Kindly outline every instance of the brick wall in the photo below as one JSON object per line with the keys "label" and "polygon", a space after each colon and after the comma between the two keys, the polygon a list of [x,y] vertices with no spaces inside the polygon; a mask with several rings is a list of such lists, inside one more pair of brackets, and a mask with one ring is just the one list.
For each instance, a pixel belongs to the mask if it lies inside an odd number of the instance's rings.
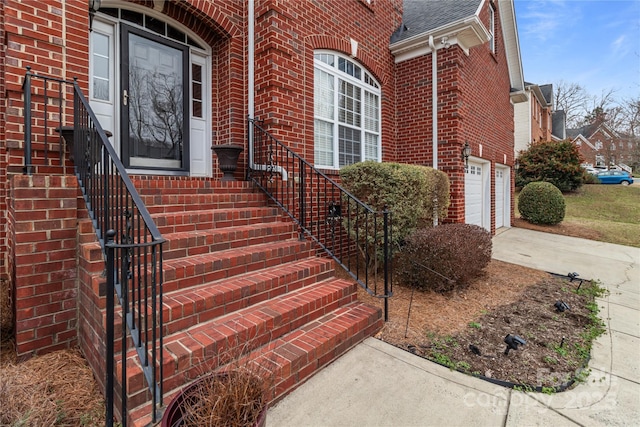
{"label": "brick wall", "polygon": [[358,42],[357,55],[353,58],[369,70],[381,85],[382,97],[382,139],[384,160],[395,160],[395,91],[394,62],[389,50],[389,37],[401,22],[402,2],[398,0],[374,2],[372,6],[360,0],[342,1],[285,1],[270,0],[256,3],[256,117],[264,119],[266,128],[308,161],[313,162],[313,113],[313,49],[329,49],[351,55],[351,38]]}
{"label": "brick wall", "polygon": [[[510,99],[510,82],[500,23],[497,14],[496,19],[496,54],[490,51],[488,43],[472,48],[468,56],[456,45],[437,51],[438,82],[438,167],[449,175],[451,186],[451,204],[446,222],[465,222],[464,201],[464,166],[461,156],[461,148],[467,140],[472,148],[472,156],[491,161],[492,192],[490,201],[495,202],[493,183],[496,163],[513,164],[514,120],[513,109]],[[397,70],[398,160],[432,166],[432,91],[431,54],[400,63]],[[480,15],[486,26],[488,22],[488,2]],[[495,216],[492,208],[492,232]]]}
{"label": "brick wall", "polygon": [[76,332],[77,314],[76,303],[77,289],[76,285],[77,223],[77,181],[73,176],[15,175],[11,181],[10,207],[14,229],[11,237],[14,248],[15,279],[16,335],[17,354],[21,356],[67,348],[74,345],[77,341]]}
{"label": "brick wall", "polygon": [[547,108],[543,107],[539,100],[531,92],[530,96],[531,112],[531,138],[533,142],[546,141],[550,141],[551,137],[552,113],[551,108]]}
{"label": "brick wall", "polygon": [[[510,100],[510,84],[508,67],[499,16],[500,10],[497,1],[496,22],[496,54],[491,53],[487,44],[472,49],[469,57],[463,57],[461,63],[462,69],[460,82],[462,95],[460,112],[461,120],[461,137],[468,141],[472,148],[472,155],[491,161],[491,200],[492,210],[491,215],[492,233],[495,229],[495,212],[493,207],[495,202],[495,193],[494,180],[496,163],[505,164],[513,164],[514,118],[513,107]],[[488,2],[481,14],[482,22],[488,22]],[[454,213],[457,219],[464,219],[464,212],[458,211]],[[514,185],[514,177],[512,172],[511,181],[512,189]]]}
{"label": "brick wall", "polygon": [[7,210],[7,159],[5,127],[6,123],[6,112],[7,100],[5,84],[6,39],[5,36],[5,2],[0,2],[0,220],[4,220],[8,227],[0,227],[0,283],[9,283],[9,263],[7,256],[9,249],[7,242],[7,231],[9,227],[9,218],[6,218],[4,214]]}

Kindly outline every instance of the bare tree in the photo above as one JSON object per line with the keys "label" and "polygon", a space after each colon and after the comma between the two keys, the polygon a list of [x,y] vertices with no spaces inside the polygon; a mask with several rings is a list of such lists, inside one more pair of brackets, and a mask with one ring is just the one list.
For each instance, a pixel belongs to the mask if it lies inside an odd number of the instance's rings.
{"label": "bare tree", "polygon": [[623,131],[632,137],[640,137],[640,95],[636,99],[624,99],[620,107],[621,108],[622,122],[621,124]]}
{"label": "bare tree", "polygon": [[554,96],[554,104],[556,110],[564,110],[566,117],[566,122],[567,128],[577,128],[582,124],[585,117],[588,112],[588,108],[590,99],[588,94],[584,88],[578,84],[566,82],[562,80],[554,84],[555,91]]}
{"label": "bare tree", "polygon": [[622,118],[622,131],[626,134],[629,163],[636,169],[640,167],[640,95],[639,97],[624,100],[621,104]]}

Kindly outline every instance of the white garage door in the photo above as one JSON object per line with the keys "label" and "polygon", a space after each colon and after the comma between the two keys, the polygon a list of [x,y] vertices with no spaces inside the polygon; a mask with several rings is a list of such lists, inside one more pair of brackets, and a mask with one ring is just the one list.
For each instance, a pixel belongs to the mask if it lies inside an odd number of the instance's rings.
{"label": "white garage door", "polygon": [[498,228],[504,226],[505,210],[505,173],[504,169],[496,168],[495,185],[495,223],[496,221],[495,227]]}
{"label": "white garage door", "polygon": [[469,161],[468,167],[466,168],[465,175],[465,222],[468,224],[473,224],[483,226],[483,169],[482,164]]}

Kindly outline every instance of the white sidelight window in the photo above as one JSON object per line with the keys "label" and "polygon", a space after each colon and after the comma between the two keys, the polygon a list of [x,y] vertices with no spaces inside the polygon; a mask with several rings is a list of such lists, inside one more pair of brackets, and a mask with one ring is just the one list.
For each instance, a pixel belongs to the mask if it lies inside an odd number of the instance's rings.
{"label": "white sidelight window", "polygon": [[314,66],[314,154],[316,167],[338,168],[365,160],[381,161],[380,111],[380,86],[366,70],[351,59],[338,53],[326,51],[316,51]]}

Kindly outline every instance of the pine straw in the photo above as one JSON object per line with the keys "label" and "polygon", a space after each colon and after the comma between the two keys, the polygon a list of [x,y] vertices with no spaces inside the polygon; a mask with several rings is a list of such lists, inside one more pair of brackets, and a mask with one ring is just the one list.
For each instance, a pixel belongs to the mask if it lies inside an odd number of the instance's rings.
{"label": "pine straw", "polygon": [[3,279],[0,279],[0,329],[2,336],[3,341],[5,336],[10,335],[13,327],[13,311],[12,307],[11,294],[9,286],[9,282]]}
{"label": "pine straw", "polygon": [[77,350],[63,350],[40,356],[36,356],[22,363],[11,362],[2,366],[2,374],[0,378],[0,425],[26,425],[35,427],[60,425],[71,426],[97,426],[104,425],[104,402],[99,392],[91,370]]}
{"label": "pine straw", "polygon": [[[422,292],[394,283],[394,295],[389,301],[389,320],[377,337],[392,344],[425,337],[427,331],[441,336],[452,335],[469,327],[468,323],[475,320],[481,315],[499,306],[517,301],[526,288],[547,277],[547,273],[525,267],[494,260],[485,268],[484,274],[472,282],[469,287],[461,291],[444,294],[432,292]],[[371,305],[382,307],[382,300],[369,296],[364,290],[359,289],[359,299]]]}

